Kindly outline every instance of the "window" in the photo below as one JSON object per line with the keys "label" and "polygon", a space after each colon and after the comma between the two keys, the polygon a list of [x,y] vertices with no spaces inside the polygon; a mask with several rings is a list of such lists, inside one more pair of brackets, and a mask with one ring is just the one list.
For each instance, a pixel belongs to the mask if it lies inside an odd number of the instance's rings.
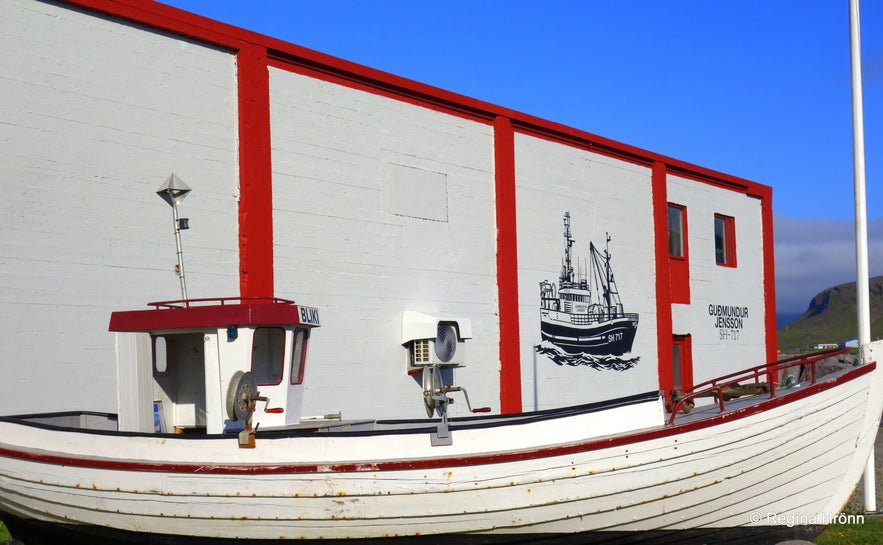
{"label": "window", "polygon": [[285,332],[283,328],[273,328],[265,327],[254,330],[252,353],[252,362],[251,371],[254,375],[258,385],[275,385],[280,383],[282,379],[284,356]]}
{"label": "window", "polygon": [[673,303],[690,304],[690,280],[687,212],[686,207],[677,204],[669,203],[667,208],[668,220],[668,233],[670,288],[671,299]]}
{"label": "window", "polygon": [[675,257],[686,258],[686,253],[685,220],[686,210],[683,206],[672,204],[668,204],[668,231],[669,253],[670,257]]}
{"label": "window", "polygon": [[731,267],[736,267],[735,219],[731,217],[715,214],[714,221],[715,257],[717,265]]}
{"label": "window", "polygon": [[296,329],[294,332],[294,337],[291,362],[291,384],[302,384],[304,378],[305,364],[307,349],[307,343],[309,336],[309,329]]}
{"label": "window", "polygon": [[157,336],[153,338],[154,348],[153,352],[154,368],[154,375],[165,375],[168,371],[168,352],[166,342],[166,338],[163,336]]}

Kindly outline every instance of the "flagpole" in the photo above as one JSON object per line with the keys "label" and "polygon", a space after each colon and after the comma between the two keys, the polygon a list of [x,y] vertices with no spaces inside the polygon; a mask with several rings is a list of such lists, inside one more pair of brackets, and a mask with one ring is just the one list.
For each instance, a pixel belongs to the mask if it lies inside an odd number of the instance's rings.
{"label": "flagpole", "polygon": [[[867,235],[863,113],[860,40],[859,0],[850,0],[850,39],[853,117],[853,144],[855,212],[856,264],[856,274],[858,341],[860,349],[870,341],[869,278]],[[865,469],[863,478],[864,498],[864,511],[869,512],[876,512],[875,454],[872,447]]]}

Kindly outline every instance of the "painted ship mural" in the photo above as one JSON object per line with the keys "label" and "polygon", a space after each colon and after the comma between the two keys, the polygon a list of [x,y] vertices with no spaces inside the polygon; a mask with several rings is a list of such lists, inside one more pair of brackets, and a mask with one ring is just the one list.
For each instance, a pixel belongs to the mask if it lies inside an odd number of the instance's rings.
{"label": "painted ship mural", "polygon": [[536,348],[538,352],[547,355],[560,365],[586,365],[599,369],[625,370],[637,363],[638,358],[621,358],[631,351],[639,319],[638,313],[625,313],[614,278],[609,249],[611,238],[607,233],[603,252],[590,241],[588,266],[577,272],[573,267],[572,249],[574,242],[570,227],[570,213],[565,211],[564,218],[565,249],[558,285],[545,280],[540,283],[541,315],[541,332],[543,343]]}

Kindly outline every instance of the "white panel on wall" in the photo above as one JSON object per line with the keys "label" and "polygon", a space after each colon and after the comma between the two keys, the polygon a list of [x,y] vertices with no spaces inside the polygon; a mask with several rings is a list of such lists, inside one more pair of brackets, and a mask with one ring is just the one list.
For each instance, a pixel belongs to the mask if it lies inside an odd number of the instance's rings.
{"label": "white panel on wall", "polygon": [[[761,200],[744,194],[670,175],[667,184],[668,200],[686,207],[691,297],[690,305],[673,305],[673,329],[675,334],[690,334],[692,338],[694,383],[765,363],[766,355],[762,220]],[[714,214],[733,217],[736,230],[736,268],[717,265],[715,257]]]}
{"label": "white panel on wall", "polygon": [[[467,341],[468,365],[456,371],[458,383],[468,388],[472,402],[499,410],[499,337],[496,283],[496,226],[494,214],[493,132],[490,126],[363,91],[272,68],[270,72],[273,174],[275,282],[277,295],[321,308],[323,326],[313,332],[307,371],[304,412],[308,415],[341,411],[344,417],[425,417],[420,383],[405,373],[405,349],[401,344],[402,315],[407,309],[428,314],[460,316],[472,320],[473,338]],[[462,398],[452,408],[456,415],[466,412]]]}
{"label": "white panel on wall", "polygon": [[448,218],[447,207],[447,179],[446,174],[392,163],[387,166],[386,182],[384,192],[389,212],[398,215],[430,220],[447,222]]}
{"label": "white panel on wall", "polygon": [[[524,135],[516,135],[516,162],[520,325],[524,405],[526,409],[555,407],[590,402],[657,389],[656,296],[653,250],[654,246],[650,169],[576,148]],[[638,314],[637,328],[631,348],[622,354],[570,354],[541,337],[540,283],[547,282],[558,286],[565,250],[563,215],[570,213],[573,265],[576,276],[588,276],[590,264],[590,243],[610,255],[610,265],[625,313]],[[596,303],[603,292],[593,284],[589,285]]]}
{"label": "white panel on wall", "polygon": [[0,414],[21,411],[76,409],[116,410],[114,338],[107,330],[110,310],[143,307],[148,300],[179,298],[170,207],[154,193],[172,171],[194,189],[180,210],[192,227],[184,233],[185,266],[190,297],[238,294],[236,114],[235,59],[231,54],[109,19],[30,0],[6,0],[0,4],[0,139],[0,180],[4,197],[0,206],[0,361],[5,387],[0,403]]}

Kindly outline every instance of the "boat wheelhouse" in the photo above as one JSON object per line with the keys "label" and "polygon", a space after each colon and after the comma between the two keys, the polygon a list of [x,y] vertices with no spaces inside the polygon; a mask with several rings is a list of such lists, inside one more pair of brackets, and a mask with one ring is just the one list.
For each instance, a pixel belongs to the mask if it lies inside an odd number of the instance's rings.
{"label": "boat wheelhouse", "polygon": [[265,408],[255,413],[254,427],[277,428],[300,423],[306,357],[310,330],[320,325],[318,309],[277,298],[219,298],[148,303],[151,309],[112,313],[109,329],[117,334],[120,430],[138,432],[169,432],[184,433],[192,431],[214,434],[242,427],[247,423],[248,410],[240,407],[242,392],[260,392]]}

